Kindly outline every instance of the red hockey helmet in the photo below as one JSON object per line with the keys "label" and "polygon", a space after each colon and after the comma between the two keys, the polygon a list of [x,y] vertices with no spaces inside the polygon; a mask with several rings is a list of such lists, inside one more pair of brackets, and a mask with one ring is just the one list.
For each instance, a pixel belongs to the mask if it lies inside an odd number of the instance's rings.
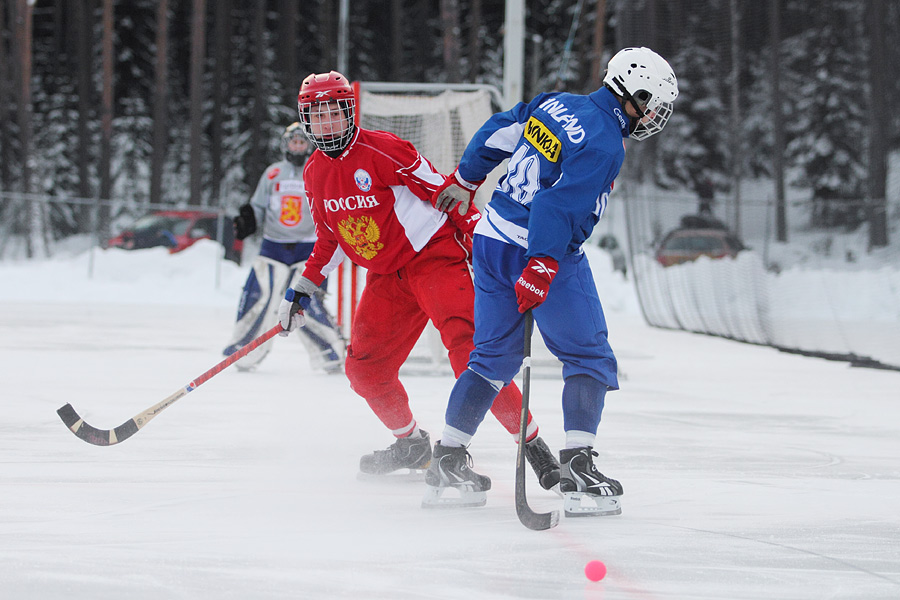
{"label": "red hockey helmet", "polygon": [[355,99],[352,87],[346,77],[335,71],[321,74],[311,74],[303,80],[298,96],[298,113],[306,135],[320,151],[342,151],[349,142],[354,133]]}

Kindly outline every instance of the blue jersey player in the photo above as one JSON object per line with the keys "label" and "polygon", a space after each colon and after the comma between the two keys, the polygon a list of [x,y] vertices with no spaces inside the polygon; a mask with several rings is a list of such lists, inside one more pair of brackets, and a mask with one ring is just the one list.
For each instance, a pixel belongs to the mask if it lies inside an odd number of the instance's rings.
{"label": "blue jersey player", "polygon": [[[474,232],[473,265],[475,284],[475,346],[466,370],[456,382],[449,399],[442,439],[435,446],[425,481],[429,488],[424,503],[440,497],[447,488],[457,488],[462,496],[490,489],[490,479],[471,470],[467,447],[498,391],[515,377],[523,362],[524,313],[531,310],[549,350],[563,363],[564,385],[562,399],[566,437],[559,464],[547,448],[526,448],[525,454],[532,463],[542,462],[548,482],[559,480],[559,490],[566,498],[566,514],[618,514],[622,484],[600,473],[593,464],[595,438],[607,391],[618,389],[616,358],[607,340],[607,327],[591,270],[581,248],[606,208],[611,188],[625,157],[623,138],[644,139],[664,128],[679,90],[671,65],[649,48],[626,48],[610,59],[602,87],[589,95],[546,93],[490,118],[471,140],[456,170],[434,197],[435,205],[444,210],[466,210],[481,180],[505,158],[509,164]],[[580,507],[585,495],[594,500],[595,507]]]}

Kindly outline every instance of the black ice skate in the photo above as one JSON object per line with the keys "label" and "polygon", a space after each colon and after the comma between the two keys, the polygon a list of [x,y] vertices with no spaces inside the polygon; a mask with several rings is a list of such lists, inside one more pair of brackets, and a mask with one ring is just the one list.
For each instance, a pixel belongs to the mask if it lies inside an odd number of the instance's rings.
{"label": "black ice skate", "polygon": [[546,490],[552,490],[557,491],[560,478],[560,466],[555,457],[541,437],[537,436],[525,445],[525,455],[536,475],[542,487]]}
{"label": "black ice skate", "polygon": [[486,504],[486,491],[491,488],[490,478],[471,471],[472,459],[465,447],[454,448],[443,446],[438,441],[435,445],[431,464],[425,475],[427,489],[422,501],[422,508],[467,507],[478,507]]}
{"label": "black ice skate", "polygon": [[567,517],[616,515],[621,514],[620,498],[623,494],[623,488],[619,482],[605,476],[597,470],[593,463],[592,456],[598,456],[590,446],[573,449],[565,449],[560,451],[561,470],[560,475],[560,490],[564,498],[564,512]]}
{"label": "black ice skate", "polygon": [[399,439],[385,450],[377,450],[360,458],[360,475],[364,478],[371,476],[382,476],[403,470],[406,475],[421,477],[421,473],[429,466],[431,459],[431,447],[429,434],[425,430],[420,430],[421,435],[415,434],[408,437]]}

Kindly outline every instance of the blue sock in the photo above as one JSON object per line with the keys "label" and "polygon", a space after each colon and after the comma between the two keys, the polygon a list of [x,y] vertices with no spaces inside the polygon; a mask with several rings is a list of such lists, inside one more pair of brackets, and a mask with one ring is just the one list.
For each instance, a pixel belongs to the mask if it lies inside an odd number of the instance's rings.
{"label": "blue sock", "polygon": [[562,397],[562,403],[564,415],[564,431],[577,430],[596,434],[604,406],[604,401],[607,390],[607,386],[596,379],[584,374],[579,374],[568,377],[565,381]]}
{"label": "blue sock", "polygon": [[466,369],[459,377],[451,393],[445,417],[446,424],[467,434],[473,435],[491,407],[498,391],[490,382],[470,369]]}

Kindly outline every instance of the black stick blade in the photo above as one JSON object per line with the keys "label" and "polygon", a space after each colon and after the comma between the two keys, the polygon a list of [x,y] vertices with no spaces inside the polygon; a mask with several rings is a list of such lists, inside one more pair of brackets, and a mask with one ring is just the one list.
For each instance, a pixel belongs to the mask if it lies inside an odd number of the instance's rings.
{"label": "black stick blade", "polygon": [[559,521],[559,512],[539,513],[534,512],[527,503],[525,475],[525,452],[528,409],[530,397],[531,343],[534,323],[532,311],[528,310],[525,315],[524,326],[524,336],[522,400],[516,470],[515,487],[515,501],[517,516],[523,525],[532,530],[544,530],[549,529],[557,525]]}
{"label": "black stick blade", "polygon": [[119,443],[132,436],[139,429],[134,419],[130,419],[118,427],[112,430],[104,430],[98,429],[85,422],[69,403],[56,410],[62,421],[77,437],[90,444],[98,446],[107,446]]}
{"label": "black stick blade", "polygon": [[520,521],[523,525],[529,529],[538,531],[549,529],[559,524],[559,511],[555,510],[547,513],[536,513],[525,503],[521,503],[517,501],[516,506],[517,514]]}
{"label": "black stick blade", "polygon": [[549,529],[559,524],[559,511],[555,510],[547,513],[538,513],[532,510],[527,501],[526,492],[525,472],[524,439],[520,439],[520,446],[518,450],[515,489],[515,503],[517,515],[521,523],[529,529],[538,531]]}

